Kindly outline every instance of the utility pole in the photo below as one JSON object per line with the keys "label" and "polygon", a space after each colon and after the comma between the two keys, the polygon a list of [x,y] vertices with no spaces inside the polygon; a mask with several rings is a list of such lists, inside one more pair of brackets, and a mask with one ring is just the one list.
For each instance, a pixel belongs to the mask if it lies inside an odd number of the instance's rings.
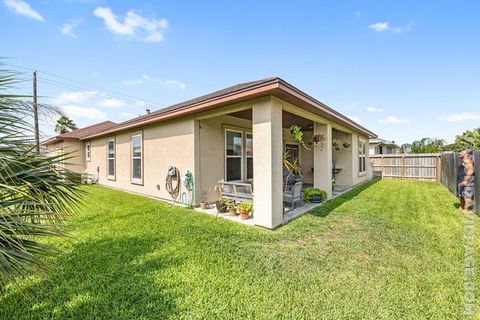
{"label": "utility pole", "polygon": [[34,123],[35,136],[36,150],[38,154],[40,152],[40,148],[39,127],[38,115],[37,94],[37,73],[36,69],[33,73],[33,103]]}

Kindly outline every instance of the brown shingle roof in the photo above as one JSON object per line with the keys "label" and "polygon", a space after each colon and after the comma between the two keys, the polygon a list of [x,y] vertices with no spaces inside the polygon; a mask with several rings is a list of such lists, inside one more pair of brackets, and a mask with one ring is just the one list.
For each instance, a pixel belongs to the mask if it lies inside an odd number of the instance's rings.
{"label": "brown shingle roof", "polygon": [[324,116],[343,125],[361,132],[370,137],[376,137],[375,134],[342,114],[324,104],[310,96],[278,77],[272,77],[255,81],[238,84],[218,91],[176,104],[136,118],[120,123],[116,126],[102,132],[86,136],[85,139],[96,137],[143,126],[213,108],[222,106],[230,103],[242,101],[262,96],[275,95],[283,99],[287,96],[292,99],[296,99],[295,102],[299,101],[312,107],[314,112],[319,112]]}
{"label": "brown shingle roof", "polygon": [[154,118],[159,115],[168,113],[173,111],[177,111],[191,106],[200,103],[222,96],[237,92],[240,90],[251,88],[268,82],[279,78],[272,77],[255,81],[243,83],[239,84],[216,91],[199,97],[166,107],[151,113],[132,119],[123,122],[118,125],[119,130],[123,126],[149,119]]}
{"label": "brown shingle roof", "polygon": [[93,125],[82,128],[69,132],[58,135],[43,142],[42,144],[46,144],[67,139],[81,139],[91,135],[99,134],[100,133],[113,128],[118,125],[111,121],[105,121]]}

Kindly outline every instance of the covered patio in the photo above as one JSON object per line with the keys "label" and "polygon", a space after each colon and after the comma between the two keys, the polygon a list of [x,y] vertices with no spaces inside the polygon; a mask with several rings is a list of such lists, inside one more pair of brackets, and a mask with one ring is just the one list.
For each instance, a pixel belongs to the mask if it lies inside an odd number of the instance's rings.
{"label": "covered patio", "polygon": [[[242,197],[236,199],[234,193],[231,198],[239,202],[250,200],[253,204],[253,216],[248,223],[270,228],[274,228],[311,209],[316,205],[303,203],[303,194],[296,197],[301,201],[286,201],[288,188],[285,169],[285,156],[298,162],[300,181],[301,192],[308,186],[326,191],[326,199],[331,199],[335,188],[346,190],[354,184],[355,161],[356,157],[354,153],[357,137],[352,131],[273,96],[253,100],[249,103],[242,103],[197,116],[198,130],[198,170],[197,178],[200,182],[201,198],[199,202],[215,203],[221,196],[230,195],[234,192],[232,186],[227,193],[221,186],[221,181],[239,185],[245,189],[245,185],[250,186],[250,196],[247,191],[242,191]],[[303,136],[301,140],[297,139],[291,127],[298,127]]]}

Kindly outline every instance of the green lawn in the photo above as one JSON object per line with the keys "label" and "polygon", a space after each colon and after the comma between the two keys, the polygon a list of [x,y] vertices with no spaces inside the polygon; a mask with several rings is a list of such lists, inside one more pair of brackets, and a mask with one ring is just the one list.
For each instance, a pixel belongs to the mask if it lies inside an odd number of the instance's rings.
{"label": "green lawn", "polygon": [[[463,312],[463,227],[464,217],[456,208],[457,200],[439,183],[381,181],[362,186],[275,231],[245,226],[185,209],[176,208],[154,200],[96,186],[84,188],[88,194],[85,207],[73,220],[70,232],[72,239],[51,240],[62,251],[50,261],[52,269],[47,275],[22,282],[20,288],[10,287],[0,301],[0,319],[301,319],[402,319],[461,319]],[[476,217],[476,249],[477,271],[480,264],[480,222]],[[480,299],[479,287],[474,294]]]}

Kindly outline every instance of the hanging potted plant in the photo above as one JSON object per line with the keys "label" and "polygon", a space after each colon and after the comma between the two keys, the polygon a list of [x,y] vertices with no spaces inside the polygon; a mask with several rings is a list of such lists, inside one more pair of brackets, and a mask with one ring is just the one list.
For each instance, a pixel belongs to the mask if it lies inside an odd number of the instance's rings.
{"label": "hanging potted plant", "polygon": [[350,148],[351,145],[350,142],[346,141],[343,141],[343,147],[346,149]]}
{"label": "hanging potted plant", "polygon": [[289,129],[290,133],[295,141],[296,141],[300,144],[307,150],[311,150],[311,148],[307,146],[303,140],[303,136],[304,134],[301,127],[297,125],[292,125]]}
{"label": "hanging potted plant", "polygon": [[324,145],[326,140],[325,136],[321,134],[314,134],[311,138],[311,142],[312,142],[316,145],[320,144],[320,150],[323,150]]}

